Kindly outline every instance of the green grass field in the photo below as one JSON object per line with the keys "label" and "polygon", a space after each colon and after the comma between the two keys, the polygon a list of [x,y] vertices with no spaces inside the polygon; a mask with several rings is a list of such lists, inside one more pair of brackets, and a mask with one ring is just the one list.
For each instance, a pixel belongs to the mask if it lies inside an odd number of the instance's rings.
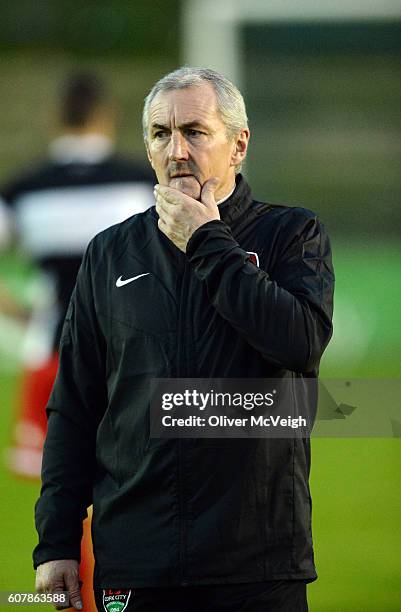
{"label": "green grass field", "polygon": [[[401,456],[399,439],[336,439],[320,438],[312,440],[312,460],[311,483],[313,502],[313,524],[316,561],[319,579],[309,587],[310,612],[395,612],[401,610],[401,563],[400,478]],[[322,363],[322,377],[400,378],[401,329],[399,325],[399,307],[401,296],[399,281],[399,250],[396,244],[360,246],[356,249],[334,241],[337,283],[336,298],[335,337]],[[8,473],[2,460],[0,466],[0,523],[2,527],[0,577],[0,590],[33,590],[34,578],[31,562],[31,553],[36,541],[33,519],[33,507],[39,491],[39,484],[17,480]],[[13,404],[18,387],[17,373],[2,373],[0,377],[0,448],[2,455],[9,442]],[[26,278],[28,272],[16,258],[0,265],[0,277],[16,279],[15,272],[20,271],[20,278]],[[32,612],[43,607],[28,606]],[[16,294],[21,290],[17,283],[14,288]]]}

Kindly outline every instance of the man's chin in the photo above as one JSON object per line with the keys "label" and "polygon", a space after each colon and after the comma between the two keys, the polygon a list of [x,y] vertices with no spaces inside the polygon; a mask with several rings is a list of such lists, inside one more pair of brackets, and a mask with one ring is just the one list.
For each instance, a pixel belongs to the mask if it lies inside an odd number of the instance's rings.
{"label": "man's chin", "polygon": [[188,176],[170,178],[169,186],[176,189],[194,199],[200,200],[201,190],[201,186],[197,179],[192,175]]}

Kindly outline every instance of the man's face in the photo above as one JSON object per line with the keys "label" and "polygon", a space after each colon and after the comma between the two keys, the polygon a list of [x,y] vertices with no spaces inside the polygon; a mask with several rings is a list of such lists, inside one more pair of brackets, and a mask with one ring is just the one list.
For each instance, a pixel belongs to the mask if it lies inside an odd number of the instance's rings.
{"label": "man's face", "polygon": [[219,177],[219,183],[215,193],[216,201],[231,192],[235,182],[235,166],[241,162],[245,156],[249,134],[249,130],[244,130],[235,138],[228,138],[226,128],[221,119],[217,107],[216,94],[211,84],[204,83],[196,86],[158,93],[151,103],[149,114],[147,149],[149,160],[156,173],[159,184],[175,188],[198,200],[204,183],[212,177]]}

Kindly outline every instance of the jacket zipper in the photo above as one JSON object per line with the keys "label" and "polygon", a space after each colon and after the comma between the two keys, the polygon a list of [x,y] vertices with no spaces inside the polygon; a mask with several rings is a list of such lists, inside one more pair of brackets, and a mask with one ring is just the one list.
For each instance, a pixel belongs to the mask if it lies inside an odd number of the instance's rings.
{"label": "jacket zipper", "polygon": [[[180,562],[180,581],[182,586],[186,586],[186,554],[187,526],[185,517],[184,488],[184,449],[183,447],[185,440],[178,438],[178,484],[179,506],[179,532],[180,536],[179,540]],[[186,340],[187,321],[186,300],[189,273],[188,275],[189,265],[185,258],[182,276],[179,307],[178,336],[177,377],[182,378],[187,377]]]}

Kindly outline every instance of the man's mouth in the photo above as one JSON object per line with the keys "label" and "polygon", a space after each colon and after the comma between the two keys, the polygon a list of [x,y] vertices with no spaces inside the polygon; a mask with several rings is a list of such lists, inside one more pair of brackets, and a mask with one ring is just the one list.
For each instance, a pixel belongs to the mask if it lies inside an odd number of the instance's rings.
{"label": "man's mouth", "polygon": [[196,200],[200,200],[201,189],[201,185],[199,180],[196,175],[187,170],[176,171],[172,170],[169,174],[169,186],[180,191]]}

